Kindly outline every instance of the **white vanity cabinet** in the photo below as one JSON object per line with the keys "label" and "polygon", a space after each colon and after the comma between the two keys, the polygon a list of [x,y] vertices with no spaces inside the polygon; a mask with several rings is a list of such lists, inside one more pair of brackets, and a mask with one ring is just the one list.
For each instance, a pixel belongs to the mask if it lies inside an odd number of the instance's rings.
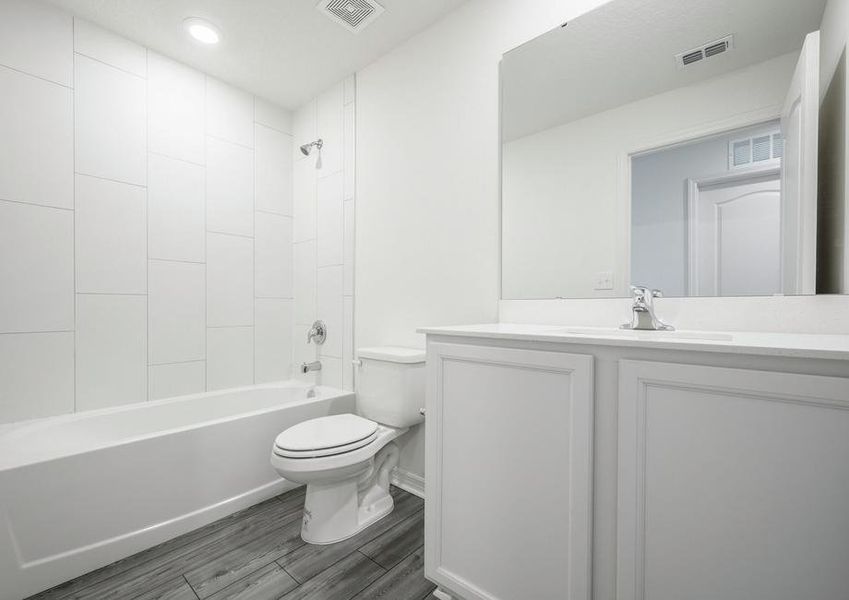
{"label": "white vanity cabinet", "polygon": [[849,598],[849,380],[843,378],[654,362],[624,361],[620,363],[618,515],[618,598],[622,600],[708,598],[728,600],[824,600]]}
{"label": "white vanity cabinet", "polygon": [[593,397],[593,358],[588,355],[446,343],[428,344],[428,388],[426,442],[426,566],[428,578],[467,600],[525,600],[549,598],[589,599],[591,582],[591,472]]}
{"label": "white vanity cabinet", "polygon": [[592,334],[543,327],[492,326],[428,329],[428,390],[426,432],[426,575],[456,600],[849,600],[849,337],[689,334],[670,336],[616,333]]}

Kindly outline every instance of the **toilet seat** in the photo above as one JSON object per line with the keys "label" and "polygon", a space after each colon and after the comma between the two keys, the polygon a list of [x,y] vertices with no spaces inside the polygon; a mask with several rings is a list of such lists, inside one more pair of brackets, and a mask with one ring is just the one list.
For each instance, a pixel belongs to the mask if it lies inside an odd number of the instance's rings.
{"label": "toilet seat", "polygon": [[378,438],[378,423],[352,414],[341,414],[312,419],[298,424],[283,431],[275,440],[273,452],[280,457],[300,459],[317,458],[349,453],[367,446]]}

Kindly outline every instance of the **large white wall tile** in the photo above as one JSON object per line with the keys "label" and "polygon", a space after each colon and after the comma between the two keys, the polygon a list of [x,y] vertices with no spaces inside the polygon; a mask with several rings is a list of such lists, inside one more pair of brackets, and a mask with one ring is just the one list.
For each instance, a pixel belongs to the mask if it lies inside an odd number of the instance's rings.
{"label": "large white wall tile", "polygon": [[341,266],[317,268],[317,318],[324,321],[328,330],[326,342],[320,347],[320,355],[341,358],[344,336],[343,275]]}
{"label": "large white wall tile", "polygon": [[256,125],[255,209],[292,216],[292,196],[293,192],[292,169],[292,136],[262,125]]}
{"label": "large white wall tile", "polygon": [[255,122],[277,130],[277,131],[291,135],[293,131],[293,118],[291,112],[261,98],[255,98]]}
{"label": "large white wall tile", "polygon": [[149,268],[149,364],[159,364],[203,360],[205,356],[206,311],[205,294],[206,269],[203,264],[151,260]]}
{"label": "large white wall tile", "polygon": [[153,258],[199,262],[205,261],[205,189],[206,173],[203,167],[181,160],[150,154],[148,168],[148,235],[149,257]]}
{"label": "large white wall tile", "polygon": [[321,385],[329,386],[337,388],[342,388],[342,372],[341,359],[333,357],[324,357],[321,359],[322,365],[322,371],[318,374],[318,379]]}
{"label": "large white wall tile", "polygon": [[142,78],[78,54],[75,61],[75,155],[77,172],[144,186],[146,180],[146,81]]}
{"label": "large white wall tile", "polygon": [[353,338],[354,322],[353,297],[345,297],[343,301],[343,325],[342,360],[342,383],[343,389],[350,390],[354,390],[354,368],[352,362],[354,358],[354,342]]}
{"label": "large white wall tile", "polygon": [[31,0],[3,0],[0,4],[0,64],[70,87],[73,80],[73,25],[71,16],[44,3]]}
{"label": "large white wall tile", "polygon": [[205,77],[202,73],[152,52],[149,52],[148,94],[149,102],[149,151],[200,164],[205,164]]}
{"label": "large white wall tile", "polygon": [[[296,111],[293,116],[293,139],[294,147],[298,147],[304,144],[310,143],[316,139],[316,104],[315,100],[311,100]],[[315,163],[314,156],[307,158],[298,151],[295,155],[295,160],[309,160]]]}
{"label": "large white wall tile", "polygon": [[206,131],[208,135],[223,139],[250,147],[254,147],[254,101],[253,96],[239,89],[212,78],[208,76],[206,88]]}
{"label": "large white wall tile", "polygon": [[60,333],[10,334],[0,335],[0,423],[5,423],[74,412],[74,332]]}
{"label": "large white wall tile", "polygon": [[352,74],[343,81],[344,97],[344,101],[345,105],[351,104],[355,101],[356,89],[356,75]]}
{"label": "large white wall tile", "polygon": [[343,135],[344,139],[343,159],[344,179],[344,196],[345,200],[354,198],[355,194],[355,124],[356,120],[355,115],[355,104],[346,104],[344,108],[344,131]]}
{"label": "large white wall tile", "polygon": [[331,176],[319,179],[317,183],[317,206],[316,210],[317,250],[317,266],[341,265],[343,261],[343,174],[339,172]]}
{"label": "large white wall tile", "polygon": [[343,257],[344,295],[353,297],[354,293],[355,251],[355,232],[356,228],[355,219],[355,200],[348,200],[344,202],[344,236]]}
{"label": "large white wall tile", "polygon": [[147,52],[145,48],[83,19],[74,18],[74,50],[79,53],[142,77],[147,77]]}
{"label": "large white wall tile", "polygon": [[316,276],[315,241],[294,243],[293,255],[294,259],[293,269],[294,293],[294,302],[295,324],[310,324],[316,319]]}
{"label": "large white wall tile", "polygon": [[256,299],[255,346],[255,383],[284,380],[290,377],[292,360],[293,308],[293,300],[269,299]]}
{"label": "large white wall tile", "polygon": [[147,400],[147,369],[146,326],[147,322],[146,297],[140,296],[77,294],[76,372],[76,407],[78,411],[89,410],[139,402]]}
{"label": "large white wall tile", "polygon": [[254,275],[253,266],[254,256],[253,239],[223,234],[210,233],[207,237],[207,325],[212,327],[233,326],[253,326]]}
{"label": "large white wall tile", "polygon": [[293,260],[292,237],[292,219],[288,217],[266,213],[256,212],[255,263],[255,296],[261,298],[293,298]]}
{"label": "large white wall tile", "polygon": [[147,244],[146,189],[136,186],[87,176],[77,175],[76,180],[76,206],[75,233],[76,263],[76,291],[84,293],[102,293],[143,294],[147,292]]}
{"label": "large white wall tile", "polygon": [[207,138],[207,170],[206,201],[207,229],[211,231],[229,233],[249,236],[253,235],[254,154],[252,150],[239,145],[213,138]]}
{"label": "large white wall tile", "polygon": [[0,66],[0,170],[0,199],[67,208],[73,208],[73,138],[73,97],[70,89]]}
{"label": "large white wall tile", "polygon": [[344,105],[343,86],[340,82],[320,95],[316,101],[316,124],[317,136],[323,140],[324,144],[322,151],[322,167],[318,177],[329,175],[342,170],[343,166],[343,109]]}
{"label": "large white wall tile", "polygon": [[209,391],[254,384],[253,332],[253,327],[222,327],[220,328],[209,328],[207,336],[207,387]]}
{"label": "large white wall tile", "polygon": [[203,392],[206,387],[206,365],[205,361],[192,362],[149,366],[148,400],[155,400]]}
{"label": "large white wall tile", "polygon": [[315,239],[316,233],[316,170],[314,166],[314,160],[298,160],[294,162],[293,181],[293,210],[294,220],[293,229],[293,241],[298,242]]}
{"label": "large white wall tile", "polygon": [[0,201],[0,333],[73,330],[74,312],[73,211]]}

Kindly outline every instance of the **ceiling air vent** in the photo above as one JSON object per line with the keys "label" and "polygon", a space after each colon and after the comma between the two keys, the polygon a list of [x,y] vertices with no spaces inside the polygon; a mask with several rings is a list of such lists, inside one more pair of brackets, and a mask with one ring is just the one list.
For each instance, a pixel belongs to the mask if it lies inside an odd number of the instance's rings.
{"label": "ceiling air vent", "polygon": [[384,10],[383,6],[372,0],[321,0],[316,7],[332,20],[357,34],[376,19]]}
{"label": "ceiling air vent", "polygon": [[724,38],[709,43],[676,55],[676,61],[680,67],[686,67],[697,62],[722,54],[733,48],[733,36],[729,35]]}

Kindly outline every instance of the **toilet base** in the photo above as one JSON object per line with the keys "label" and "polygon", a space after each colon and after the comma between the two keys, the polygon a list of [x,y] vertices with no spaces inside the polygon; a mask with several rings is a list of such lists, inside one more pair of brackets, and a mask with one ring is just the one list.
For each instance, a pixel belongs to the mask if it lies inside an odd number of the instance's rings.
{"label": "toilet base", "polygon": [[396,444],[390,443],[377,453],[373,461],[366,463],[361,471],[343,480],[330,483],[310,482],[307,486],[301,532],[302,539],[307,543],[319,545],[332,544],[350,538],[391,513],[394,507],[394,501],[389,491],[389,472],[397,464],[398,450]]}

